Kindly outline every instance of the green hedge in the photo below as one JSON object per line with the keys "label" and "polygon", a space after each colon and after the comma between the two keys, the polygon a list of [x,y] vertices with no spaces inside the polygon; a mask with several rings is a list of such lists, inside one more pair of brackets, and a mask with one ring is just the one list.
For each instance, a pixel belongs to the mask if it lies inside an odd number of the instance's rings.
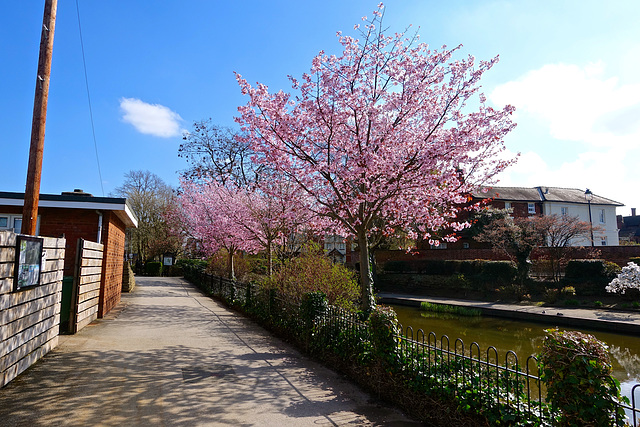
{"label": "green hedge", "polygon": [[162,275],[162,268],[163,266],[161,262],[152,261],[148,261],[145,265],[145,275],[148,276],[158,277]]}
{"label": "green hedge", "polygon": [[621,270],[617,264],[600,259],[593,260],[572,260],[568,262],[565,272],[564,285],[570,285],[575,287],[577,296],[602,296],[607,295],[605,287]]}
{"label": "green hedge", "polygon": [[457,276],[462,275],[466,278],[472,281],[481,283],[492,282],[499,284],[509,284],[514,280],[517,270],[515,264],[509,261],[471,260],[392,260],[384,264],[384,273],[405,273],[422,274],[432,276]]}
{"label": "green hedge", "polygon": [[629,260],[629,262],[632,262],[636,264],[636,265],[640,265],[640,257],[630,257]]}
{"label": "green hedge", "polygon": [[184,266],[192,266],[197,268],[200,270],[204,271],[206,268],[208,264],[208,260],[196,259],[178,259],[175,263],[175,267],[180,268]]}

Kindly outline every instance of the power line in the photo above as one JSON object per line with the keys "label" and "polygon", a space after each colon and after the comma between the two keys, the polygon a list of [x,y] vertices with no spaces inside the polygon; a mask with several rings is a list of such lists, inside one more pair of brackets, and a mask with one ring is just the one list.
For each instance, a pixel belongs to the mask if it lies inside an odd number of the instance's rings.
{"label": "power line", "polygon": [[92,107],[88,82],[87,71],[84,48],[83,41],[80,18],[80,14],[79,9],[78,0],[76,0],[76,6],[80,39],[85,80],[89,109],[90,118],[93,138],[97,165],[100,184],[102,192],[102,196],[104,197],[104,191],[98,152],[97,143],[95,132],[95,129],[92,111]]}

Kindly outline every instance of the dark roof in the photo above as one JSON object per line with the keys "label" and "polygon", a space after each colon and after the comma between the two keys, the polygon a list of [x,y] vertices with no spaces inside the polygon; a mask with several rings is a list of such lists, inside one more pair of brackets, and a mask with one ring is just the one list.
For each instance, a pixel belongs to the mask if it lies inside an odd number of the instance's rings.
{"label": "dark roof", "polygon": [[[105,210],[114,211],[117,216],[124,222],[127,227],[137,227],[138,220],[129,203],[126,198],[98,197],[94,197],[87,193],[82,193],[76,192],[75,194],[71,193],[64,193],[60,195],[44,194],[39,195],[39,207],[66,208]],[[0,205],[24,206],[24,193],[6,192],[0,192]]]}
{"label": "dark roof", "polygon": [[[587,202],[585,198],[585,190],[577,189],[550,187],[537,187],[545,201],[552,201],[576,203],[586,204]],[[592,204],[601,205],[625,206],[623,204],[604,197],[593,194]]]}
{"label": "dark roof", "polygon": [[510,187],[493,187],[485,193],[481,192],[474,192],[473,196],[477,198],[491,198],[495,200],[514,201],[518,201],[537,202],[541,201],[539,193],[536,188]]}
{"label": "dark roof", "polygon": [[[579,189],[539,186],[531,188],[517,187],[493,187],[487,193],[477,192],[472,193],[475,198],[493,198],[494,200],[509,201],[536,202],[542,202],[546,201],[553,202],[563,202],[581,204],[587,204],[585,197],[585,191]],[[597,205],[604,205],[623,206],[623,204],[604,197],[593,194],[592,204]]]}

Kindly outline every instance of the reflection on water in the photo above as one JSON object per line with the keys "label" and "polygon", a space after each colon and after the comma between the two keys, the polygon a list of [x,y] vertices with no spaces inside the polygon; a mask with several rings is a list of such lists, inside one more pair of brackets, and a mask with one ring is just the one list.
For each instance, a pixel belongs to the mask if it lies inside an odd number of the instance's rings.
{"label": "reflection on water", "polygon": [[[456,315],[422,312],[417,308],[401,306],[393,306],[403,327],[411,326],[414,332],[421,328],[425,333],[434,332],[439,340],[442,335],[446,335],[450,340],[452,350],[454,341],[459,337],[463,340],[467,355],[471,342],[477,342],[484,356],[487,348],[493,346],[498,350],[501,363],[503,363],[507,351],[511,350],[515,352],[522,364],[528,356],[540,353],[545,331],[550,325],[483,316],[474,317],[454,316]],[[577,329],[593,335],[598,339],[607,343],[612,357],[613,375],[623,384],[623,388],[630,388],[634,384],[640,382],[640,338],[606,332]],[[563,326],[559,329],[568,329]]]}

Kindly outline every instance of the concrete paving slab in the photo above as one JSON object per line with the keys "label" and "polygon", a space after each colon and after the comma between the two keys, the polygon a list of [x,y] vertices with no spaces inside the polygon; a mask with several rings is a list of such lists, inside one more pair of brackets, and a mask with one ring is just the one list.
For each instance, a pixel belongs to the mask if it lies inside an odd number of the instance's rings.
{"label": "concrete paving slab", "polygon": [[120,305],[103,319],[97,320],[74,336],[62,336],[58,347],[0,391],[0,426],[264,426],[418,425],[396,410],[381,404],[336,373],[306,358],[293,348],[272,336],[257,325],[203,295],[189,283],[179,278],[138,278],[134,294],[124,294]]}

